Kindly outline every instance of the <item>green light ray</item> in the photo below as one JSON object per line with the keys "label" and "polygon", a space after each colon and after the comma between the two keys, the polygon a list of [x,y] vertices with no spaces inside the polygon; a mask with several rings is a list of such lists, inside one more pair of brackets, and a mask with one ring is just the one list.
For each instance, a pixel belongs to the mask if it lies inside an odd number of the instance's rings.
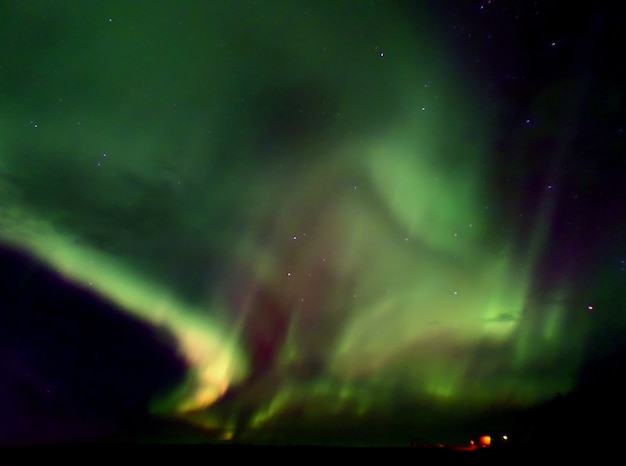
{"label": "green light ray", "polygon": [[64,276],[80,284],[114,303],[122,309],[153,324],[167,328],[177,337],[182,352],[191,368],[190,378],[186,384],[187,390],[178,390],[167,405],[170,410],[185,411],[208,406],[221,396],[232,383],[242,379],[246,370],[245,359],[236,346],[236,336],[225,327],[216,317],[217,313],[210,313],[182,302],[172,291],[147,280],[122,261],[83,244],[76,237],[58,232],[54,227],[41,220],[33,220],[24,215],[16,215],[14,208],[12,218],[14,228],[3,228],[0,234],[4,242],[29,252],[58,271]]}
{"label": "green light ray", "polygon": [[[269,428],[307,402],[306,416],[348,413],[356,417],[385,412],[399,391],[408,398],[460,405],[512,399],[527,403],[568,388],[575,375],[580,346],[571,343],[572,364],[563,366],[559,344],[568,339],[568,286],[554,292],[557,304],[533,297],[534,276],[548,239],[554,199],[546,197],[536,217],[525,255],[516,257],[516,238],[495,239],[500,220],[484,208],[493,194],[483,190],[492,142],[489,94],[442,43],[436,24],[426,12],[418,28],[385,2],[344,12],[336,2],[313,2],[304,11],[297,2],[244,2],[248,15],[225,3],[195,3],[193,8],[162,1],[149,21],[141,3],[113,2],[107,11],[78,3],[69,14],[81,27],[67,26],[76,41],[86,79],[77,81],[77,57],[59,46],[40,58],[33,68],[57,67],[64,76],[49,79],[48,92],[65,103],[50,103],[51,96],[36,94],[51,107],[34,101],[26,110],[0,111],[0,121],[7,122],[0,148],[0,239],[33,254],[68,277],[153,325],[164,325],[175,334],[192,370],[176,392],[155,400],[155,411],[175,414],[210,428],[223,427],[226,436]],[[255,323],[270,335],[277,352],[262,373],[255,372]],[[555,374],[543,377],[532,364],[547,353]],[[44,120],[35,133],[19,124],[31,111]],[[259,290],[271,298],[271,306],[258,299]],[[281,107],[284,100],[294,106],[293,114]],[[109,26],[105,35],[91,33]],[[285,329],[272,321],[286,320]]]}

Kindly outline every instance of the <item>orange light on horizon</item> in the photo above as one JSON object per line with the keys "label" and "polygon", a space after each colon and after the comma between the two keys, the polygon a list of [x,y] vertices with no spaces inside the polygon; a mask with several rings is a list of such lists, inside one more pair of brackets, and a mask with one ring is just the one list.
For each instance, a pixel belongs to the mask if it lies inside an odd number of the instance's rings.
{"label": "orange light on horizon", "polygon": [[479,442],[481,446],[486,447],[490,445],[491,443],[491,436],[487,435],[483,435],[479,437]]}

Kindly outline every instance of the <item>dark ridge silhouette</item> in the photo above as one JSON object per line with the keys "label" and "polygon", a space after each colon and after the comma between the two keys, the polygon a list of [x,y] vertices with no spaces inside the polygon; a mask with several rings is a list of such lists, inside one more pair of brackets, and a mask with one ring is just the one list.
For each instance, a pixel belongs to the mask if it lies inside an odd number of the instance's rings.
{"label": "dark ridge silhouette", "polygon": [[185,364],[176,350],[173,336],[166,331],[147,324],[131,316],[100,298],[89,290],[78,286],[21,252],[2,247],[0,251],[0,444],[51,443],[95,439],[113,434],[120,429],[127,429],[134,423],[141,423],[148,415],[149,402],[153,397],[175,385],[184,376]]}

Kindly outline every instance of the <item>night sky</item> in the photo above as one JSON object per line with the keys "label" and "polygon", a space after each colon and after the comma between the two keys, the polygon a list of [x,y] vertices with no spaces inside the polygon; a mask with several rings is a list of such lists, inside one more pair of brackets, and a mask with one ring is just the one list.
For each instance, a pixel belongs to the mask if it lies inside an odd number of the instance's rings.
{"label": "night sky", "polygon": [[626,388],[626,75],[620,15],[601,2],[504,1],[344,1],[0,0],[0,444],[100,441],[384,445],[461,442],[485,432],[538,443],[556,434],[563,443],[578,435],[611,436],[599,420],[623,413],[622,393]]}

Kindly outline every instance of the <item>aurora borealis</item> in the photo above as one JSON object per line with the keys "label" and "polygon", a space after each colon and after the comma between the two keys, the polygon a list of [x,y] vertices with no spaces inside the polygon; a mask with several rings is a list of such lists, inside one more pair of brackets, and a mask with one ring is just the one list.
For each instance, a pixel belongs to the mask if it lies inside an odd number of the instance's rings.
{"label": "aurora borealis", "polygon": [[[493,2],[472,6],[473,16],[463,19],[464,6],[434,7],[432,2],[124,1],[42,1],[0,3],[0,38],[5,47],[0,65],[0,240],[5,247],[24,253],[133,318],[167,332],[188,370],[166,391],[154,391],[144,409],[152,415],[177,418],[206,430],[207,441],[276,442],[389,442],[444,434],[446,423],[498,409],[524,408],[576,390],[599,334],[610,342],[626,322],[614,309],[624,280],[623,218],[614,167],[606,178],[610,139],[626,121],[615,102],[604,116],[603,137],[585,125],[605,109],[589,96],[600,87],[589,50],[599,43],[592,26],[583,25],[575,32],[557,31],[544,41],[546,49],[565,43],[558,66],[542,81],[521,50],[523,31],[492,25],[488,33],[502,36],[493,49],[463,30],[479,30],[478,15]],[[514,7],[499,7],[500,15],[515,17]],[[597,154],[592,165],[581,150]]]}

